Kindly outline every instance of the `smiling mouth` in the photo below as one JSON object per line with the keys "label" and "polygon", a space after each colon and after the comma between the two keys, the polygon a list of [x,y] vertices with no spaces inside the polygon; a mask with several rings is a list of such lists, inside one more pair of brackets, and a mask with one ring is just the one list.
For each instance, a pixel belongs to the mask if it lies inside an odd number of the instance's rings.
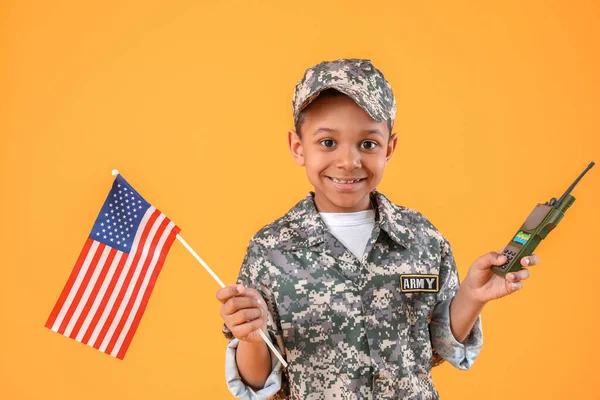
{"label": "smiling mouth", "polygon": [[343,179],[339,179],[327,176],[327,178],[334,182],[334,183],[341,184],[350,184],[357,183],[366,179],[367,178],[360,178],[351,180]]}

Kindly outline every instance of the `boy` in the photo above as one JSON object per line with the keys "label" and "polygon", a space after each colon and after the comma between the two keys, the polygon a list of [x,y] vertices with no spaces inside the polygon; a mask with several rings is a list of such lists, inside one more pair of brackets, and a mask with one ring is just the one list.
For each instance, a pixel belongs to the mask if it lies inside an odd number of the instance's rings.
{"label": "boy", "polygon": [[[469,369],[481,349],[482,333],[479,314],[487,302],[518,290],[529,275],[527,268],[500,278],[489,269],[506,261],[504,256],[492,251],[475,261],[460,287],[450,245],[428,220],[416,211],[393,204],[376,188],[396,146],[398,134],[391,134],[397,106],[392,91],[383,75],[367,60],[343,59],[330,62],[323,62],[308,69],[295,89],[293,104],[295,129],[288,132],[289,148],[296,163],[305,167],[308,178],[315,190],[282,217],[260,230],[251,240],[236,284],[217,291],[226,337],[230,339],[226,360],[226,373],[230,390],[237,397],[247,399],[279,398],[284,399],[435,399],[439,396],[431,380],[431,368],[445,359],[460,369]],[[257,333],[257,328],[267,332],[288,362],[288,368],[284,370]],[[522,266],[535,265],[540,259],[533,256],[521,259]]]}

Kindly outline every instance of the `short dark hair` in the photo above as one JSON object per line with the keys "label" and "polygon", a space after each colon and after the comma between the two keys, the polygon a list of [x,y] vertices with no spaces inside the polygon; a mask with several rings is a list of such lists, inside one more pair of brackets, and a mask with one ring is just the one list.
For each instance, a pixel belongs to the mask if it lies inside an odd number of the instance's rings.
{"label": "short dark hair", "polygon": [[[298,136],[301,138],[301,126],[304,121],[305,117],[305,113],[310,107],[313,103],[311,103],[299,112],[297,120],[295,124],[295,130]],[[342,96],[347,96],[347,95],[335,89],[330,88],[322,91],[318,96],[318,99],[335,97]],[[389,129],[391,136],[393,127],[391,121],[391,120],[387,120],[387,125]]]}

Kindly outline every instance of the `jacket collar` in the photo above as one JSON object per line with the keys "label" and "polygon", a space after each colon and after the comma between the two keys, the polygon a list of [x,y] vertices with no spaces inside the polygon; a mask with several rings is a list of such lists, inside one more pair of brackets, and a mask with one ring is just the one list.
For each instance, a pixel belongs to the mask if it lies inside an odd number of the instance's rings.
{"label": "jacket collar", "polygon": [[[292,250],[314,246],[324,243],[326,227],[317,210],[314,203],[314,193],[310,192],[307,196],[293,207],[280,222],[282,223],[280,234],[279,246],[286,250]],[[415,235],[408,224],[405,208],[396,205],[376,189],[371,194],[371,201],[376,211],[376,221],[381,229],[386,232],[391,239],[405,248],[410,248]]]}

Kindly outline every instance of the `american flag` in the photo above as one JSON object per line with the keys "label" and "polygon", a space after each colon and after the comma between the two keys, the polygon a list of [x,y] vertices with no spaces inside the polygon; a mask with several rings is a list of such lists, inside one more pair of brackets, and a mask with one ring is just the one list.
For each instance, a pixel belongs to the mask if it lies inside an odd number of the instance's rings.
{"label": "american flag", "polygon": [[123,359],[138,326],[156,281],[169,250],[180,229],[162,213],[146,201],[121,175],[117,175],[112,187],[72,272],[46,323],[47,328],[118,358]]}

